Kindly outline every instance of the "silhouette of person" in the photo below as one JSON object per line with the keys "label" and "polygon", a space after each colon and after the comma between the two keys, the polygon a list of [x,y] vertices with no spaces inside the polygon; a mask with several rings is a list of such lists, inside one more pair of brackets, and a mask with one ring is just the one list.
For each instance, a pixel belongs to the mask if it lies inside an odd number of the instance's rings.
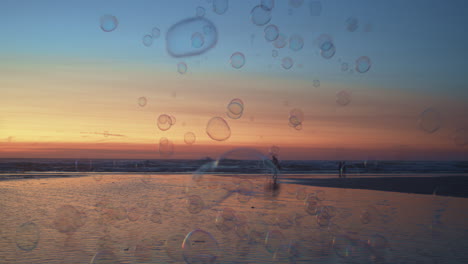
{"label": "silhouette of person", "polygon": [[343,174],[341,173],[343,173],[342,168],[343,170],[343,162],[341,161],[340,160],[338,164],[339,178],[342,178]]}
{"label": "silhouette of person", "polygon": [[279,162],[276,156],[277,155],[272,154],[272,162],[276,167],[278,171],[275,171],[274,175],[272,181],[273,179],[272,185],[271,187],[273,191],[277,191],[279,188],[279,184],[277,182],[278,173],[281,169],[280,163]]}

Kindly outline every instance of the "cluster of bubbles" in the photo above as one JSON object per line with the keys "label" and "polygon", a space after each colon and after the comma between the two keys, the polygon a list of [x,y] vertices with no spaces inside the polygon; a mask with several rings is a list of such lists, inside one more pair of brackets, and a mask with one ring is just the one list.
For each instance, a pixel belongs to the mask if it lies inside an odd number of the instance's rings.
{"label": "cluster of bubbles", "polygon": [[241,117],[242,117],[244,110],[244,104],[242,100],[238,98],[236,98],[231,100],[227,107],[227,116],[232,119],[238,119]]}
{"label": "cluster of bubbles", "polygon": [[166,131],[170,129],[174,124],[175,126],[176,120],[175,118],[176,117],[165,114],[161,114],[158,118],[157,120],[157,124],[158,128],[162,131]]}
{"label": "cluster of bubbles", "polygon": [[142,39],[142,44],[143,42],[144,46],[148,47],[152,45],[154,40],[160,37],[160,30],[158,27],[154,27],[151,32],[152,33],[144,35]]}
{"label": "cluster of bubbles", "polygon": [[330,59],[334,56],[336,52],[336,48],[332,38],[328,35],[324,34],[321,34],[316,40],[317,47],[319,48],[321,56],[326,59]]}
{"label": "cluster of bubbles", "polygon": [[297,108],[295,108],[291,110],[289,114],[289,120],[288,118],[289,123],[289,126],[294,128],[297,130],[301,130],[302,128],[302,124],[304,120],[304,115],[301,109]]}

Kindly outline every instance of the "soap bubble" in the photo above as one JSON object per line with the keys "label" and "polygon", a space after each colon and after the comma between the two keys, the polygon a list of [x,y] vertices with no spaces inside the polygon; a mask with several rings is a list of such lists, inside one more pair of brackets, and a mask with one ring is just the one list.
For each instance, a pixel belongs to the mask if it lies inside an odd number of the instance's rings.
{"label": "soap bubble", "polygon": [[289,0],[289,4],[291,7],[298,8],[303,4],[304,0]]}
{"label": "soap bubble", "polygon": [[282,229],[286,229],[290,228],[293,224],[293,220],[291,216],[291,215],[284,213],[280,214],[276,217],[276,224]]}
{"label": "soap bubble", "polygon": [[56,210],[56,215],[55,219],[53,223],[54,227],[58,231],[62,233],[73,233],[78,229],[85,224],[85,215],[74,207],[70,205],[64,205]]}
{"label": "soap bubble", "polygon": [[201,48],[203,46],[204,42],[204,38],[202,34],[198,32],[196,32],[192,35],[191,40],[193,49],[194,48]]}
{"label": "soap bubble", "polygon": [[158,27],[154,27],[152,30],[152,35],[153,39],[156,39],[160,37],[160,29]]}
{"label": "soap bubble", "polygon": [[243,67],[245,63],[245,57],[243,53],[239,52],[236,52],[232,54],[230,59],[230,63],[233,68],[238,69]]}
{"label": "soap bubble", "polygon": [[102,250],[104,251],[97,252],[93,257],[90,262],[90,264],[102,264],[119,263],[118,258],[112,251],[108,250]]}
{"label": "soap bubble", "polygon": [[138,207],[132,206],[134,207],[130,207],[127,211],[127,216],[129,220],[133,222],[139,220],[141,217],[143,213],[142,209]]}
{"label": "soap bubble", "polygon": [[311,16],[320,16],[322,11],[322,6],[321,1],[311,1],[309,5],[309,8]]}
{"label": "soap bubble", "polygon": [[314,79],[313,82],[313,86],[317,88],[318,87],[320,87],[320,80],[316,79]]}
{"label": "soap bubble", "polygon": [[466,146],[468,143],[468,132],[466,129],[462,128],[458,128],[455,132],[453,139],[455,144],[458,146]]}
{"label": "soap bubble", "polygon": [[192,132],[187,132],[186,134],[185,132],[184,138],[184,142],[189,145],[191,145],[196,142],[196,137],[194,133]]}
{"label": "soap bubble", "polygon": [[225,13],[228,9],[228,0],[213,0],[213,10],[216,14],[221,15]]}
{"label": "soap bubble", "polygon": [[282,48],[284,48],[287,44],[287,40],[286,36],[281,33],[280,33],[277,38],[273,43],[274,46],[279,49]]}
{"label": "soap bubble", "polygon": [[345,90],[341,90],[343,91],[339,91],[336,95],[336,103],[341,106],[345,106],[349,104],[351,101],[351,93]]}
{"label": "soap bubble", "polygon": [[341,65],[341,71],[348,71],[349,68],[348,63],[343,62]]}
{"label": "soap bubble", "polygon": [[298,35],[291,35],[289,39],[289,48],[294,51],[298,51],[302,49],[304,45],[304,42],[302,37]]}
{"label": "soap bubble", "polygon": [[178,63],[177,67],[177,71],[181,74],[185,74],[187,70],[187,66],[186,63],[182,62]]}
{"label": "soap bubble", "polygon": [[163,136],[160,140],[159,145],[159,152],[162,157],[167,157],[171,156],[174,152],[174,147],[172,141],[164,137]]}
{"label": "soap bubble", "polygon": [[183,261],[184,259],[183,251],[182,247],[183,241],[184,243],[185,236],[181,234],[176,234],[168,237],[165,244],[166,252],[168,256],[172,259],[176,261]]}
{"label": "soap bubble", "polygon": [[208,122],[206,128],[206,132],[211,139],[218,141],[223,141],[228,139],[231,135],[231,131],[229,126],[227,122],[221,117],[212,117]]}
{"label": "soap bubble", "polygon": [[381,250],[388,247],[388,240],[383,236],[379,234],[373,234],[375,235],[371,235],[367,240],[367,243],[372,249],[377,250]]}
{"label": "soap bubble", "polygon": [[196,16],[201,17],[203,17],[205,14],[205,9],[202,7],[200,6],[196,8]]}
{"label": "soap bubble", "polygon": [[204,203],[202,199],[197,195],[192,195],[187,198],[187,208],[190,214],[196,214],[200,212],[205,208]]}
{"label": "soap bubble", "polygon": [[304,120],[304,115],[301,109],[297,108],[295,108],[291,110],[289,114],[289,124],[293,127],[295,127],[301,125]]}
{"label": "soap bubble", "polygon": [[[210,21],[202,17],[191,18],[183,20],[173,25],[166,33],[166,49],[169,54],[174,57],[183,57],[199,55],[205,53],[216,45],[218,38],[218,34],[215,25]],[[193,47],[192,36],[196,33],[200,33],[203,32],[203,46],[199,47]]]}
{"label": "soap bubble", "polygon": [[272,50],[272,57],[277,57],[278,55],[278,51],[276,50]]}
{"label": "soap bubble", "polygon": [[36,248],[39,242],[40,238],[40,231],[38,226],[33,222],[28,222],[21,224],[16,230],[15,241],[18,248],[24,251],[31,251]]}
{"label": "soap bubble", "polygon": [[261,4],[260,4],[262,8],[269,11],[273,9],[274,7],[274,0],[261,0]]}
{"label": "soap bubble", "polygon": [[267,41],[274,41],[278,38],[279,34],[279,30],[277,26],[272,24],[271,24],[264,28],[264,36]]}
{"label": "soap bubble", "polygon": [[237,119],[241,117],[243,115],[244,107],[243,103],[241,99],[236,98],[236,99],[231,100],[227,107],[227,116],[233,119]]}
{"label": "soap bubble", "polygon": [[208,232],[200,229],[196,229],[187,234],[182,244],[182,249],[183,255],[185,262],[189,264],[198,263],[215,263],[218,258],[220,253],[220,249],[218,243],[214,237]]}
{"label": "soap bubble", "polygon": [[428,108],[422,112],[419,116],[418,123],[420,129],[427,133],[432,133],[437,131],[441,126],[441,118],[439,113],[436,109],[432,108]]}
{"label": "soap bubble", "polygon": [[146,106],[147,102],[147,101],[146,97],[141,97],[139,98],[138,99],[138,104],[141,108],[142,107]]}
{"label": "soap bubble", "polygon": [[142,40],[143,44],[147,47],[151,46],[153,42],[153,37],[150,35],[144,35]]}
{"label": "soap bubble", "polygon": [[100,26],[102,30],[106,32],[110,32],[116,29],[118,25],[118,21],[116,17],[111,15],[102,15],[100,19]]}
{"label": "soap bubble", "polygon": [[371,65],[371,60],[366,56],[361,56],[356,60],[356,64],[355,68],[357,72],[361,73],[365,73],[366,72],[370,69]]}
{"label": "soap bubble", "polygon": [[285,69],[290,69],[294,64],[293,60],[289,57],[286,57],[282,59],[282,67]]}
{"label": "soap bubble", "polygon": [[333,43],[331,42],[324,42],[320,48],[321,50],[321,56],[326,59],[330,59],[331,58],[335,55],[336,49]]}
{"label": "soap bubble", "polygon": [[265,246],[268,252],[272,253],[276,252],[281,245],[285,244],[285,238],[282,232],[278,230],[272,230],[267,233],[265,240]]}
{"label": "soap bubble", "polygon": [[229,231],[235,227],[236,223],[236,217],[235,212],[233,209],[229,208],[225,208],[221,211],[219,211],[215,220],[215,224],[218,230],[225,232]]}
{"label": "soap bubble", "polygon": [[248,202],[251,198],[253,194],[253,187],[254,189],[253,183],[249,180],[244,179],[246,180],[240,180],[238,187],[238,195],[237,197],[239,202],[244,203]]}
{"label": "soap bubble", "polygon": [[349,262],[354,263],[370,263],[371,259],[372,253],[369,247],[363,242],[358,240],[354,240],[344,235],[338,235],[333,238],[332,242],[333,248],[336,254],[337,255],[342,258]]}
{"label": "soap bubble", "polygon": [[355,32],[358,28],[359,24],[357,18],[353,17],[349,17],[346,21],[346,27],[347,31],[351,32]]}
{"label": "soap bubble", "polygon": [[252,9],[251,14],[250,13],[252,23],[258,26],[262,26],[268,24],[271,19],[271,11],[263,8],[261,5],[257,5]]}
{"label": "soap bubble", "polygon": [[317,215],[321,207],[320,203],[316,198],[315,196],[309,196],[305,201],[305,211],[310,215]]}
{"label": "soap bubble", "polygon": [[165,131],[171,128],[172,124],[172,120],[170,116],[166,114],[162,114],[158,117],[157,121],[157,125],[160,130]]}
{"label": "soap bubble", "polygon": [[162,222],[162,216],[158,209],[153,209],[152,214],[151,212],[150,218],[149,218],[151,222],[159,224],[163,223]]}

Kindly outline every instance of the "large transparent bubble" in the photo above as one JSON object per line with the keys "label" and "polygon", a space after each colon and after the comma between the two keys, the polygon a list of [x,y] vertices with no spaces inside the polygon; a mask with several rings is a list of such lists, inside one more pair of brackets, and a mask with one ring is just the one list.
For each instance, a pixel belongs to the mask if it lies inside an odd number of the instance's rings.
{"label": "large transparent bubble", "polygon": [[251,19],[252,23],[258,26],[262,26],[267,24],[271,19],[271,11],[266,9],[261,6],[263,5],[258,5],[253,8],[251,12]]}
{"label": "large transparent bubble", "polygon": [[272,179],[279,176],[279,172],[277,168],[269,158],[262,153],[254,149],[248,148],[237,148],[222,154],[217,160],[208,162],[199,168],[186,183],[186,194],[188,198],[196,196],[203,200],[196,204],[202,204],[206,208],[212,208],[213,206],[220,205],[227,199],[237,200],[241,203],[244,203],[255,197],[259,198],[270,197],[277,194],[271,187]]}
{"label": "large transparent bubble", "polygon": [[[216,45],[218,38],[218,34],[215,25],[207,19],[203,17],[196,17],[183,20],[170,27],[166,34],[166,49],[169,54],[174,57],[185,57],[199,55],[205,53]],[[203,43],[201,43],[200,39],[203,39]],[[199,36],[194,39],[193,36]]]}
{"label": "large transparent bubble", "polygon": [[182,244],[182,249],[183,255],[185,262],[189,264],[196,263],[215,263],[218,258],[220,254],[220,248],[215,238],[208,232],[200,229],[196,229],[189,233],[185,238]]}
{"label": "large transparent bubble", "polygon": [[221,117],[212,117],[208,122],[206,128],[206,132],[211,139],[218,141],[223,141],[228,139],[231,135],[231,130],[227,122]]}

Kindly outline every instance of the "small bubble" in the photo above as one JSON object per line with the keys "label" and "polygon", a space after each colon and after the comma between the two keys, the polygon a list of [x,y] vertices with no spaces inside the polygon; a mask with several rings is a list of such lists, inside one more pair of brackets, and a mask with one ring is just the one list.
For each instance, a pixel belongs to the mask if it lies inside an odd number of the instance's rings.
{"label": "small bubble", "polygon": [[16,230],[15,241],[18,248],[25,251],[31,251],[36,248],[39,242],[40,238],[40,231],[38,226],[33,222],[26,222],[19,226]]}
{"label": "small bubble", "polygon": [[271,253],[273,253],[277,251],[279,247],[285,243],[285,238],[282,232],[278,230],[272,230],[267,233],[265,240],[265,248]]}
{"label": "small bubble", "polygon": [[110,32],[116,29],[118,25],[118,21],[116,17],[111,15],[102,15],[100,19],[100,26],[102,30],[106,32]]}
{"label": "small bubble", "polygon": [[277,57],[278,55],[278,51],[276,50],[272,50],[272,57]]}
{"label": "small bubble", "polygon": [[302,49],[304,45],[303,38],[301,36],[297,35],[292,35],[289,39],[289,48],[294,51],[298,51]]}
{"label": "small bubble", "polygon": [[150,217],[150,221],[154,223],[161,224],[162,222],[162,214],[158,211],[160,210],[154,209],[151,214]]}
{"label": "small bubble", "polygon": [[361,56],[356,60],[356,64],[355,68],[357,72],[361,73],[365,73],[366,72],[370,69],[371,65],[371,60],[366,56]]}
{"label": "small bubble", "polygon": [[274,46],[279,49],[282,48],[284,48],[287,44],[287,40],[286,36],[280,33],[277,38],[273,43]]}
{"label": "small bubble", "polygon": [[318,87],[320,87],[320,80],[316,79],[314,80],[313,81],[313,86],[317,88]]}
{"label": "small bubble", "polygon": [[284,214],[279,214],[276,218],[276,222],[279,228],[280,227],[282,229],[289,229],[293,224],[293,220],[291,216],[289,214],[283,213]]}
{"label": "small bubble", "polygon": [[167,238],[165,245],[167,255],[172,259],[176,261],[183,261],[184,259],[182,247],[183,241],[184,243],[185,236],[181,234],[175,234]]}
{"label": "small bubble", "polygon": [[291,7],[298,8],[303,4],[304,0],[289,0],[289,4]]}
{"label": "small bubble", "polygon": [[205,208],[204,204],[203,199],[196,195],[192,195],[187,198],[187,208],[190,214],[196,214],[200,212]]}
{"label": "small bubble", "polygon": [[289,124],[290,124],[294,127],[301,125],[304,120],[304,115],[301,109],[297,108],[295,108],[291,110],[289,114]]}
{"label": "small bubble", "polygon": [[322,11],[322,5],[321,1],[311,1],[309,5],[309,8],[311,16],[320,16]]}
{"label": "small bubble", "polygon": [[262,26],[267,24],[271,19],[271,11],[263,8],[261,7],[263,6],[259,5],[253,8],[250,15],[251,17],[251,22],[256,25],[258,26]]}
{"label": "small bubble", "polygon": [[194,133],[192,132],[187,132],[186,134],[185,132],[184,138],[184,142],[189,145],[191,145],[196,142],[196,137]]}
{"label": "small bubble", "polygon": [[235,211],[233,209],[229,208],[225,208],[221,211],[219,211],[217,216],[215,220],[215,224],[218,230],[225,232],[229,231],[235,227],[236,221]]}
{"label": "small bubble", "polygon": [[206,132],[211,139],[218,141],[223,141],[228,139],[231,135],[231,131],[229,126],[227,122],[221,117],[213,117],[208,121],[206,129]]}
{"label": "small bubble", "polygon": [[238,98],[234,98],[236,99],[231,100],[227,107],[227,116],[233,119],[239,119],[243,114],[244,109],[244,105],[242,100]]}
{"label": "small bubble", "polygon": [[182,249],[183,255],[185,262],[189,264],[202,263],[216,263],[217,260],[220,254],[220,250],[219,245],[215,238],[208,232],[200,229],[196,229],[187,234],[182,244]]}
{"label": "small bubble", "polygon": [[193,49],[194,48],[201,48],[203,46],[204,42],[204,38],[202,34],[198,32],[196,32],[192,35],[191,40]]}
{"label": "small bubble", "polygon": [[349,17],[346,21],[346,30],[350,32],[354,32],[358,29],[359,23],[358,24],[358,19],[354,17]]}
{"label": "small bubble", "polygon": [[171,156],[174,152],[174,146],[172,142],[168,139],[164,137],[160,139],[159,146],[159,152],[162,157],[167,157]]}
{"label": "small bubble", "polygon": [[213,10],[216,14],[221,15],[225,13],[228,9],[228,0],[213,0]]}
{"label": "small bubble", "polygon": [[187,66],[185,62],[180,62],[179,64],[178,62],[177,69],[178,73],[181,74],[185,74],[187,70]]}
{"label": "small bubble", "polygon": [[152,34],[153,39],[156,39],[160,37],[160,29],[158,27],[154,27],[151,32]]}
{"label": "small bubble", "polygon": [[294,64],[293,60],[289,57],[286,57],[282,59],[282,64],[281,64],[284,69],[290,69]]}
{"label": "small bubble", "polygon": [[79,228],[85,224],[85,215],[74,207],[70,205],[64,205],[56,210],[56,215],[55,219],[53,223],[54,227],[58,231],[62,233],[72,233],[79,229]]}
{"label": "small bubble", "polygon": [[171,128],[172,124],[172,120],[170,116],[166,114],[162,114],[158,117],[157,121],[157,125],[160,130],[165,131],[166,131]]}
{"label": "small bubble", "polygon": [[243,53],[239,52],[236,52],[232,54],[230,58],[230,63],[233,68],[238,69],[242,68],[244,66],[245,62],[245,57]]}
{"label": "small bubble", "polygon": [[196,8],[196,16],[200,17],[204,17],[205,13],[205,9],[203,7],[199,6]]}
{"label": "small bubble", "polygon": [[141,97],[139,98],[138,99],[138,104],[141,108],[142,107],[146,106],[147,102],[147,101],[146,97]]}
{"label": "small bubble", "polygon": [[127,211],[127,216],[129,220],[130,221],[135,222],[133,221],[138,221],[141,217],[143,213],[141,208],[137,207],[133,206],[135,207],[130,207]]}
{"label": "small bubble", "polygon": [[147,47],[151,46],[153,42],[153,37],[150,35],[145,35],[142,40],[143,44]]}
{"label": "small bubble", "polygon": [[277,26],[272,24],[271,24],[264,28],[264,36],[267,41],[272,42],[270,41],[274,41],[278,38],[279,34],[279,30]]}
{"label": "small bubble", "polygon": [[345,106],[349,104],[351,101],[351,93],[345,90],[341,90],[343,91],[339,91],[336,95],[336,103],[341,106]]}
{"label": "small bubble", "polygon": [[341,71],[348,71],[349,68],[348,63],[343,62],[341,65]]}
{"label": "small bubble", "polygon": [[437,131],[441,126],[441,118],[439,113],[436,109],[432,108],[429,108],[425,110],[419,115],[418,124],[420,128],[420,129],[428,133],[433,133]]}
{"label": "small bubble", "polygon": [[462,128],[458,128],[455,132],[453,139],[455,144],[458,146],[464,146],[468,145],[468,132],[466,129]]}
{"label": "small bubble", "polygon": [[331,42],[326,42],[322,44],[320,48],[321,50],[321,56],[326,59],[330,59],[331,58],[335,55],[336,51],[335,45]]}
{"label": "small bubble", "polygon": [[274,0],[261,0],[261,4],[260,4],[262,8],[269,11],[273,9],[274,7]]}

